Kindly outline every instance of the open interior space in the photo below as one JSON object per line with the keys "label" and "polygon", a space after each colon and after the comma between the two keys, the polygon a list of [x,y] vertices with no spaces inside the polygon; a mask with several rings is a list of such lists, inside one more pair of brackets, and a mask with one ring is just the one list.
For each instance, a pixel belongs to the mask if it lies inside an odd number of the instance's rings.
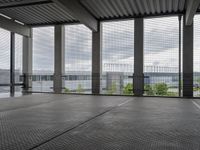
{"label": "open interior space", "polygon": [[200,0],[0,0],[0,150],[115,150],[200,150]]}

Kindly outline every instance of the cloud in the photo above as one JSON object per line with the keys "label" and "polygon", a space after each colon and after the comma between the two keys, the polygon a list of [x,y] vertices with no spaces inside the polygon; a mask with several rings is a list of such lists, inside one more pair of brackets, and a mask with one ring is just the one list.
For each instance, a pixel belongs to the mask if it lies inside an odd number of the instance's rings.
{"label": "cloud", "polygon": [[166,51],[162,51],[155,53],[149,53],[144,56],[144,65],[147,66],[154,66],[171,67],[178,67],[179,63],[178,58],[178,49],[176,48],[172,48],[168,49],[164,50]]}
{"label": "cloud", "polygon": [[144,22],[144,26],[145,30],[144,35],[144,51],[146,54],[155,52],[156,53],[162,51],[168,50],[169,49],[178,48],[179,44],[179,30],[178,17],[163,17],[165,18],[146,19]]}

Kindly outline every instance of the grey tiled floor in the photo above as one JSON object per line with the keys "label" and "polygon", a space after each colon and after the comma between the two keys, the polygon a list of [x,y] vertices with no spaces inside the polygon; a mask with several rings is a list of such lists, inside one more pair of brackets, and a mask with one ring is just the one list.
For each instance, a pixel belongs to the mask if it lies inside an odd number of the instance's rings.
{"label": "grey tiled floor", "polygon": [[128,97],[94,96],[66,95],[40,94],[42,95],[31,95],[13,98],[0,99],[0,150],[19,149],[19,150],[28,149],[52,149],[93,150],[119,150],[123,149],[138,150],[142,149],[143,150],[196,150],[200,149],[200,111],[194,102],[199,103],[199,100],[161,98],[140,98]]}

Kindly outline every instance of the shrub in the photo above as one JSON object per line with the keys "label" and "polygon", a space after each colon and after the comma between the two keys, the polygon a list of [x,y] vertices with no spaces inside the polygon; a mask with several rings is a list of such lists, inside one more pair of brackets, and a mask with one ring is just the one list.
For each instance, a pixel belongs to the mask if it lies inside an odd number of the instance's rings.
{"label": "shrub", "polygon": [[133,84],[129,83],[124,87],[123,88],[123,94],[126,95],[133,95]]}
{"label": "shrub", "polygon": [[168,88],[167,84],[163,83],[156,83],[154,86],[154,90],[156,95],[161,96],[167,95],[168,89]]}
{"label": "shrub", "polygon": [[146,95],[150,96],[154,96],[154,94],[155,96],[154,91],[151,85],[145,85],[144,88]]}

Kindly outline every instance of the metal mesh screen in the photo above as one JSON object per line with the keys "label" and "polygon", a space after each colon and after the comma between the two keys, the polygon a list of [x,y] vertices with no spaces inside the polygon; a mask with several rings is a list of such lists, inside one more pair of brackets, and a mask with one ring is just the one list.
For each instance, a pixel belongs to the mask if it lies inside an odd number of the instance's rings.
{"label": "metal mesh screen", "polygon": [[[9,84],[10,82],[10,32],[1,28],[0,29],[0,55],[1,53],[0,58],[0,84]],[[5,93],[9,92],[10,88],[9,86],[0,86],[0,93]]]}
{"label": "metal mesh screen", "polygon": [[144,87],[145,91],[145,95],[156,96],[178,96],[179,76],[179,26],[178,17],[165,17],[163,18],[145,19],[144,22],[144,71],[146,78],[145,79],[145,83]]}
{"label": "metal mesh screen", "polygon": [[133,79],[132,79],[128,77],[133,75],[134,66],[134,20],[129,20],[129,21],[107,22],[102,23],[102,71],[101,92],[103,94],[113,94],[128,95],[132,95],[133,93]]}
{"label": "metal mesh screen", "polygon": [[33,87],[32,89],[35,93],[35,91],[40,92],[52,92],[53,90],[53,83],[54,63],[54,27],[42,27],[38,28],[33,28]]}
{"label": "metal mesh screen", "polygon": [[193,89],[193,93],[194,97],[200,97],[200,27],[199,29],[200,21],[200,15],[195,15],[194,20],[194,56],[193,60],[194,58],[193,65],[194,72],[193,87],[194,85]]}
{"label": "metal mesh screen", "polygon": [[91,93],[91,75],[92,49],[92,32],[88,28],[83,25],[68,25],[66,26],[65,27],[65,86],[63,92],[66,93]]}

